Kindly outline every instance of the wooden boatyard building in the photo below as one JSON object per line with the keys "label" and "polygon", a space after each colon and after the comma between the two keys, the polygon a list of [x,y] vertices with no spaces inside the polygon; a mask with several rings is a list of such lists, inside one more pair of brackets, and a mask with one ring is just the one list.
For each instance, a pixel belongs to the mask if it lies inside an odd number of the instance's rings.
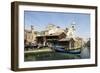
{"label": "wooden boatyard building", "polygon": [[66,34],[64,32],[60,33],[53,34],[42,36],[38,36],[36,37],[37,43],[42,45],[45,46],[49,46],[49,47],[58,45],[63,47],[67,49],[74,49],[75,47],[75,43],[76,41],[72,38],[66,38]]}
{"label": "wooden boatyard building", "polygon": [[75,37],[74,34],[75,29],[73,25],[69,28],[65,29],[58,28],[56,27],[51,29],[47,31],[44,31],[46,32],[41,35],[38,35],[34,29],[35,28],[31,27],[31,30],[27,31],[26,29],[24,36],[25,44],[28,43],[35,43],[35,46],[37,44],[38,45],[51,47],[56,45],[60,46],[64,46],[62,47],[69,49],[74,49],[82,47],[84,43],[83,44],[83,39],[79,37]]}

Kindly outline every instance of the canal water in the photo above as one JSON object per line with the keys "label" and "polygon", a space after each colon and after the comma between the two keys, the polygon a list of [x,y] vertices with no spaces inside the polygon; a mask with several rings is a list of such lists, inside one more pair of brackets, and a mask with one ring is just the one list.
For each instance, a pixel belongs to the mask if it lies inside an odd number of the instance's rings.
{"label": "canal water", "polygon": [[85,59],[90,58],[90,51],[89,47],[85,47],[81,49],[81,55],[80,53],[81,59]]}
{"label": "canal water", "polygon": [[25,54],[24,62],[25,61],[39,61],[52,60],[62,60],[67,59],[65,60],[70,59],[80,59],[80,55],[78,54],[69,54],[65,53],[53,52],[43,52],[41,53],[35,53]]}
{"label": "canal water", "polygon": [[24,61],[38,61],[51,60],[60,60],[67,59],[65,60],[70,59],[86,59],[90,58],[90,51],[88,47],[85,47],[81,49],[81,53],[79,54],[71,54],[65,53],[53,52],[49,52],[35,53],[31,53],[23,55],[26,56],[24,57]]}

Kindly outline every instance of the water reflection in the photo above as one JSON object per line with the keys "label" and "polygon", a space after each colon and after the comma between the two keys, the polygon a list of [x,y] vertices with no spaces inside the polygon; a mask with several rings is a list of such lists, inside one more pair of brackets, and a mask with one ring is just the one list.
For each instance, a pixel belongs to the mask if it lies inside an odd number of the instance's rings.
{"label": "water reflection", "polygon": [[36,61],[49,60],[58,60],[67,59],[65,60],[70,59],[86,59],[90,58],[90,51],[89,47],[85,47],[81,48],[81,53],[79,54],[74,54],[66,53],[54,52],[50,51],[52,52],[44,52],[38,53],[40,52],[36,53],[33,53],[25,54],[25,61]]}
{"label": "water reflection", "polygon": [[85,59],[90,58],[90,51],[89,47],[85,47],[81,49],[81,55],[80,53],[81,59]]}

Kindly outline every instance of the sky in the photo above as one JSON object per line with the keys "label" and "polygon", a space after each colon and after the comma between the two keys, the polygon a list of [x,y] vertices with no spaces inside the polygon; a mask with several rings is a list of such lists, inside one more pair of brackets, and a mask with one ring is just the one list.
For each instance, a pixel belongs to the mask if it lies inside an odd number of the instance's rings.
{"label": "sky", "polygon": [[81,36],[82,37],[89,38],[90,34],[90,14],[80,13],[69,13],[65,12],[67,13],[61,12],[50,12],[36,11],[24,11],[24,24],[26,27],[26,28],[32,25],[33,25],[36,31],[41,31],[45,29],[48,24],[53,24],[60,27],[60,28],[65,29],[67,26],[67,28],[71,26],[72,23],[75,22],[76,34],[76,36]]}

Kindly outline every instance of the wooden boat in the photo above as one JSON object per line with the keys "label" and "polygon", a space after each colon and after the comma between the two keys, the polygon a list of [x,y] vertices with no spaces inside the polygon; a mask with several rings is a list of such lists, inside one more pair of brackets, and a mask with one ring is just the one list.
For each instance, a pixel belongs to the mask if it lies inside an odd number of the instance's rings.
{"label": "wooden boat", "polygon": [[81,52],[81,50],[79,49],[65,50],[65,48],[61,46],[56,46],[52,49],[55,50],[57,52],[65,53],[74,54],[80,54]]}

